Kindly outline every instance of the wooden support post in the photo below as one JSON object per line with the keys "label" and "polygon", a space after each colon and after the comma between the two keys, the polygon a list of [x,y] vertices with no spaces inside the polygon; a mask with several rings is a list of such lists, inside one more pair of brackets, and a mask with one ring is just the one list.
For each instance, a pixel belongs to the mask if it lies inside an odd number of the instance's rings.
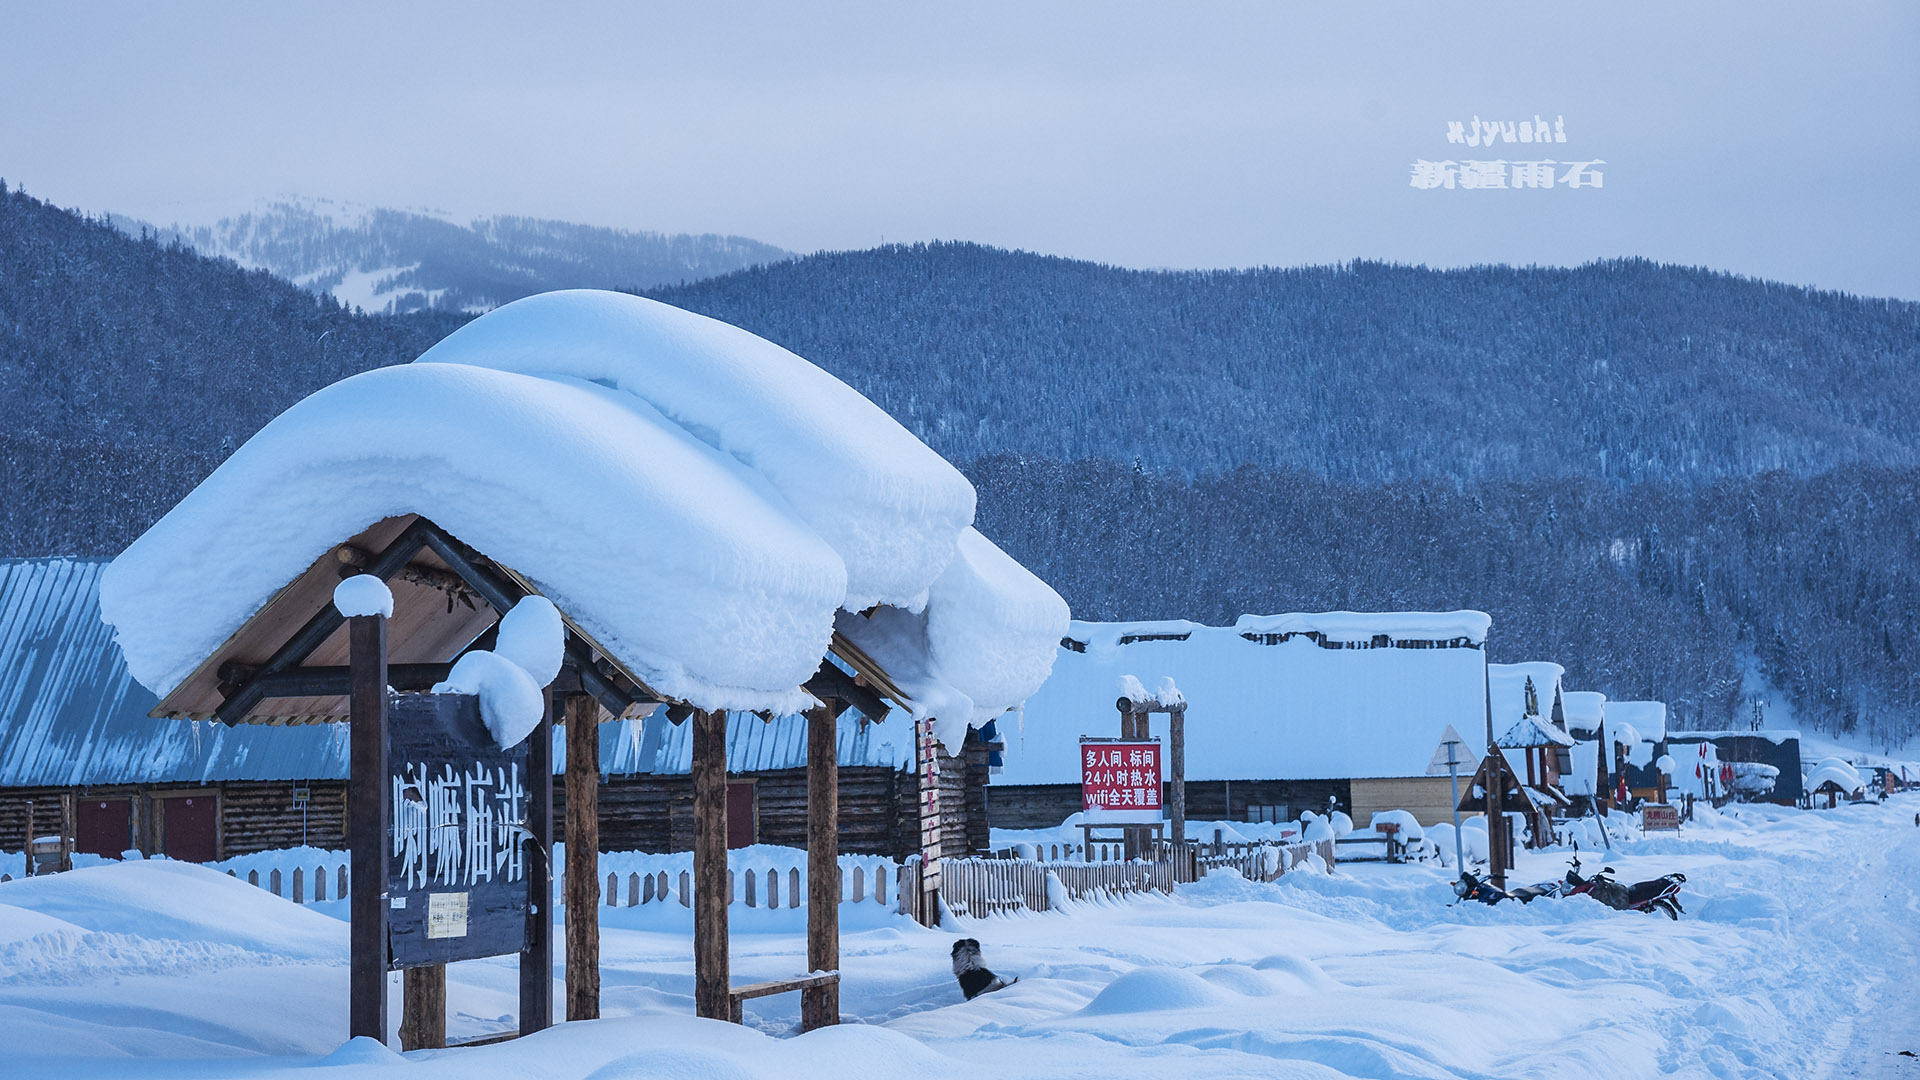
{"label": "wooden support post", "polygon": [[74,840],[76,832],[76,807],[74,794],[70,790],[59,795],[60,816],[59,857],[59,867],[61,871],[70,871],[73,867],[72,861]]}
{"label": "wooden support post", "polygon": [[520,1034],[527,1035],[552,1025],[553,947],[552,869],[553,805],[552,745],[554,720],[554,694],[549,690],[543,694],[545,711],[528,747],[528,804],[524,821],[529,834],[525,864],[531,902],[526,947],[520,958]]}
{"label": "wooden support post", "polygon": [[[810,974],[839,971],[839,900],[837,750],[837,707],[826,705],[807,711],[808,729],[808,966]],[[805,1031],[840,1023],[838,980],[802,989],[801,1028]]]}
{"label": "wooden support post", "polygon": [[405,1050],[445,1048],[446,1042],[446,968],[443,964],[406,969],[403,976],[402,1018],[399,1033],[401,1048]]}
{"label": "wooden support post", "polygon": [[350,1036],[387,1041],[388,932],[387,843],[389,824],[388,725],[386,619],[382,615],[355,616],[348,621],[352,683],[350,697],[350,765],[348,823],[351,871],[350,910]]}
{"label": "wooden support post", "polygon": [[1170,710],[1170,731],[1169,740],[1171,780],[1171,840],[1176,849],[1182,848],[1185,840],[1186,810],[1185,755],[1184,726],[1185,704],[1176,704]]}
{"label": "wooden support post", "polygon": [[[1121,722],[1121,739],[1142,740],[1149,737],[1150,728],[1147,708],[1122,697]],[[1151,827],[1139,825],[1123,825],[1121,829],[1124,858],[1128,860],[1144,858],[1152,832]]]}
{"label": "wooden support post", "polygon": [[567,1020],[597,1019],[600,1012],[598,830],[598,733],[600,705],[591,694],[578,693],[566,695],[566,820],[565,899]]}
{"label": "wooden support post", "polygon": [[727,850],[726,712],[696,710],[692,717],[692,773],[694,828],[693,844],[695,1004],[700,1018],[730,1019],[730,976],[728,923],[729,880]]}

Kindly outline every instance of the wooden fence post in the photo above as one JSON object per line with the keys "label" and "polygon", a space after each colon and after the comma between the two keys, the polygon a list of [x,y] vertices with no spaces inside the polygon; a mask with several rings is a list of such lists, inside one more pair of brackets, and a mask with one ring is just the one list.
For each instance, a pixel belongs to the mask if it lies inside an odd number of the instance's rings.
{"label": "wooden fence post", "polygon": [[598,809],[599,755],[598,735],[600,704],[588,693],[566,694],[566,831],[565,898],[567,1020],[598,1019],[600,1000],[599,941]]}
{"label": "wooden fence post", "polygon": [[[810,972],[838,971],[840,963],[839,932],[837,745],[837,710],[830,705],[808,710],[808,867],[807,888],[808,964]],[[805,1031],[840,1023],[838,983],[802,989],[801,1028]]]}
{"label": "wooden fence post", "polygon": [[382,615],[353,616],[349,621],[350,675],[350,764],[348,834],[354,886],[350,901],[350,1036],[387,1041],[388,895],[386,884],[387,838],[389,825],[388,726],[386,620]]}
{"label": "wooden fence post", "polygon": [[727,860],[726,712],[695,709],[692,716],[692,780],[694,807],[693,894],[696,1015],[721,1020],[731,1018],[728,942],[728,908],[731,892]]}

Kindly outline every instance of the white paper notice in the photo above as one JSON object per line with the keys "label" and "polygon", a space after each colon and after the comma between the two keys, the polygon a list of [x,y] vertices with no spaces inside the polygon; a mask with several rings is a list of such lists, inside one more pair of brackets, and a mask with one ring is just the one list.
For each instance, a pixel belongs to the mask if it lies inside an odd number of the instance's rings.
{"label": "white paper notice", "polygon": [[463,937],[467,935],[469,900],[470,893],[465,892],[429,893],[426,933],[428,939]]}

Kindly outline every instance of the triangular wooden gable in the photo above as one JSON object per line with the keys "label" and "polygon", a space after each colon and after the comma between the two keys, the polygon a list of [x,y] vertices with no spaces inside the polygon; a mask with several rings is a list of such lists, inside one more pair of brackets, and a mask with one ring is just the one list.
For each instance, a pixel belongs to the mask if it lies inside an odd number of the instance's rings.
{"label": "triangular wooden gable", "polygon": [[[1456,809],[1461,811],[1533,813],[1538,807],[1534,796],[1523,784],[1513,771],[1510,764],[1498,748],[1490,748],[1466,788]],[[1498,807],[1489,805],[1495,801],[1487,793],[1497,793]]]}
{"label": "triangular wooden gable", "polygon": [[[369,572],[387,581],[397,600],[389,629],[389,684],[399,690],[424,690],[445,677],[455,659],[470,648],[491,648],[493,628],[502,613],[536,590],[526,577],[472,549],[423,516],[388,518],[328,551],[278,593],[157,705],[152,716],[274,724],[343,721],[347,718],[346,620],[332,606],[332,590],[342,576]],[[584,692],[599,700],[608,720],[646,712],[663,702],[676,723],[691,715],[691,707],[655,692],[562,611],[567,634],[563,670],[552,688],[558,692]],[[875,662],[835,635],[833,653],[852,674],[828,658],[804,687],[819,700],[843,702],[876,721],[887,715],[886,697],[905,707],[909,703]]]}

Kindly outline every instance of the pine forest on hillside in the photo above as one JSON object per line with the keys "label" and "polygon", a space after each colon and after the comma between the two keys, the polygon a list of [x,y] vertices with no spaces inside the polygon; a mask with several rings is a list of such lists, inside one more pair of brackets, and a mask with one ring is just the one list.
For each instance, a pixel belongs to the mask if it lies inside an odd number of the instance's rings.
{"label": "pine forest on hillside", "polygon": [[[1919,593],[1920,413],[1920,305],[1849,297],[1631,260],[1564,270],[1490,267],[1448,272],[1372,264],[1287,270],[1145,273],[953,243],[812,256],[650,293],[779,341],[850,382],[963,467],[980,489],[980,527],[1057,587],[1081,618],[1230,620],[1242,611],[1478,607],[1494,615],[1493,659],[1558,659],[1576,687],[1670,701],[1682,725],[1743,723],[1742,670],[1752,657],[1805,721],[1893,743],[1920,731],[1914,611],[1901,600]],[[458,313],[363,316],[270,275],[116,229],[9,190],[0,196],[0,391],[10,422],[0,434],[0,555],[115,554],[261,425],[305,394],[353,372],[409,360],[464,321]]]}

